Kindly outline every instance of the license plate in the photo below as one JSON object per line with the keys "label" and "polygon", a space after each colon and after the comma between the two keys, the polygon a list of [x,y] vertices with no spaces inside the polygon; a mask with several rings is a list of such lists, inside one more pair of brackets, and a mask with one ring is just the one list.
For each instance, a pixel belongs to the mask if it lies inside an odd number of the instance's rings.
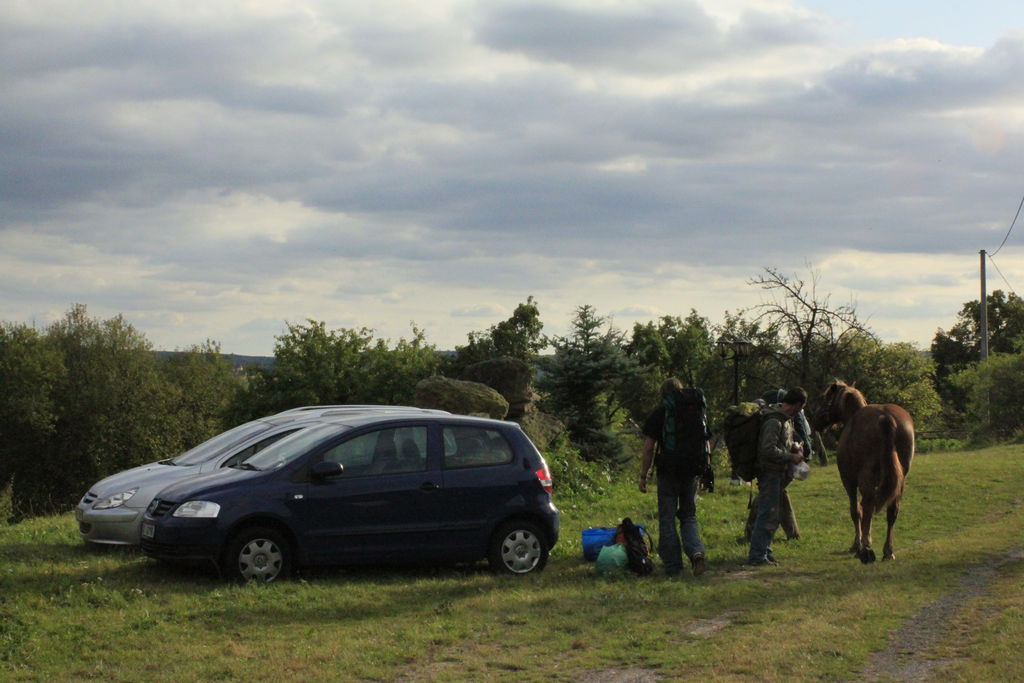
{"label": "license plate", "polygon": [[153,524],[147,523],[143,523],[141,531],[141,535],[143,538],[152,539],[154,536],[155,528]]}
{"label": "license plate", "polygon": [[75,513],[75,517],[77,521],[82,521],[84,517],[84,512],[80,509],[76,508]]}

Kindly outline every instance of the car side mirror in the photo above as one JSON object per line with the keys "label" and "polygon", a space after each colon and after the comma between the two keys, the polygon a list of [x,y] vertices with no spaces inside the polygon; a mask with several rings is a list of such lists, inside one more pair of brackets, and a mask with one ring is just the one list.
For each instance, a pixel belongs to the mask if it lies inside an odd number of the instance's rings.
{"label": "car side mirror", "polygon": [[340,463],[332,461],[322,461],[314,464],[311,470],[311,474],[314,479],[325,479],[340,476],[343,472],[343,467]]}

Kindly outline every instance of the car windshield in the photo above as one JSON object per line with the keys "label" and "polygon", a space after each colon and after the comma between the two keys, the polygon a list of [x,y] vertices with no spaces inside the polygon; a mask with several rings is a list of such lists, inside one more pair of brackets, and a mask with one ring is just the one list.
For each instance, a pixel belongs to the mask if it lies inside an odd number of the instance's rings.
{"label": "car windshield", "polygon": [[169,461],[169,464],[177,466],[193,466],[201,464],[222,453],[226,450],[252,437],[272,428],[272,425],[264,422],[255,421],[240,425],[232,429],[222,433],[204,442]]}
{"label": "car windshield", "polygon": [[304,429],[269,446],[244,462],[261,470],[276,469],[292,461],[308,452],[324,441],[348,429],[346,426],[334,424],[324,424]]}

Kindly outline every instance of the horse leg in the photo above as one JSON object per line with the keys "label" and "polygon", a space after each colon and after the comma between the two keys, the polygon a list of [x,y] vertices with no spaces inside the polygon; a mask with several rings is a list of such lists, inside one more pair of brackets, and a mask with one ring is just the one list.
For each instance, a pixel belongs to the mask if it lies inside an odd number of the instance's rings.
{"label": "horse leg", "polygon": [[861,551],[862,538],[861,529],[862,509],[858,499],[856,487],[852,488],[847,486],[847,493],[849,497],[851,519],[854,527],[854,539],[849,551],[854,554],[859,556]]}
{"label": "horse leg", "polygon": [[893,528],[899,513],[900,504],[898,499],[888,506],[887,511],[887,534],[883,552],[883,560],[894,560],[895,556],[893,550]]}
{"label": "horse leg", "polygon": [[876,559],[876,555],[872,547],[872,541],[871,526],[874,507],[874,500],[870,497],[862,497],[861,545],[861,549],[858,556],[862,563],[873,563]]}

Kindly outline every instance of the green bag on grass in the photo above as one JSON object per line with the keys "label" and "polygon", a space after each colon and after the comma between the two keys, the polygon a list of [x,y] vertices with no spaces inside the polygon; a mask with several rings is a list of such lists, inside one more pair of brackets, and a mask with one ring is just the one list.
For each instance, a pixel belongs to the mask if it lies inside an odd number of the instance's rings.
{"label": "green bag on grass", "polygon": [[627,571],[628,567],[628,559],[626,548],[620,544],[615,543],[601,548],[595,563],[595,568],[598,574],[602,576],[608,576],[621,574]]}

